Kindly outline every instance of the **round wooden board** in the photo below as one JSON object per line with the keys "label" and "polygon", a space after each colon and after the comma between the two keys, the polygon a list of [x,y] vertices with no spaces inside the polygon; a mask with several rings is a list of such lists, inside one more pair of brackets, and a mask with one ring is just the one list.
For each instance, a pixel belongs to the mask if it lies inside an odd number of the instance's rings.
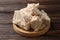
{"label": "round wooden board", "polygon": [[16,24],[13,24],[13,29],[18,33],[21,35],[28,37],[33,37],[40,36],[44,34],[48,31],[50,27],[46,27],[45,29],[38,32],[32,32],[26,31],[16,26]]}

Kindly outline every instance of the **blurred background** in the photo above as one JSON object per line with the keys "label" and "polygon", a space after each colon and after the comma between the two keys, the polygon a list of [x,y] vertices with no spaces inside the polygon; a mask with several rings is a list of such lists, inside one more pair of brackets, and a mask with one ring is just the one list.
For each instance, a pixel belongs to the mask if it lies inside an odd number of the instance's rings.
{"label": "blurred background", "polygon": [[[0,40],[60,40],[60,0],[0,0]],[[24,37],[18,34],[13,30],[12,21],[13,15],[15,10],[18,10],[27,6],[28,3],[40,3],[40,5],[39,9],[42,9],[46,11],[51,19],[51,27],[49,31],[44,35],[34,38],[30,38]]]}

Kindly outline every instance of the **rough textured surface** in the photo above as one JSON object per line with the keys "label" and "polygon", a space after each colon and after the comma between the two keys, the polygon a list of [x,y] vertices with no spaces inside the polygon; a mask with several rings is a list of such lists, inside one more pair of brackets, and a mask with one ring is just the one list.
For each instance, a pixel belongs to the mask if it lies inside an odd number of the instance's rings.
{"label": "rough textured surface", "polygon": [[0,0],[0,40],[60,40],[60,0],[48,0],[50,1],[46,0],[32,0],[34,1],[30,0],[27,0],[29,2],[40,2],[41,6],[40,7],[41,9],[46,10],[46,11],[50,17],[52,22],[51,29],[47,32],[48,33],[40,37],[32,38],[23,37],[18,34],[13,30],[12,25],[12,20],[14,12],[12,12],[16,9],[19,9],[25,7],[26,6],[25,2],[27,1],[24,2],[23,0],[7,0],[9,1],[5,0]]}
{"label": "rough textured surface", "polygon": [[[40,10],[38,9],[40,5],[38,4],[40,3],[30,3],[32,4],[28,4],[27,7],[21,9],[16,11],[16,9],[13,17],[13,20],[12,20],[14,24],[16,24],[20,27],[26,30],[29,30],[30,28],[34,29],[35,32],[39,32],[38,31],[43,29],[47,27],[50,27],[50,19],[46,12],[44,10]],[[47,25],[47,23],[48,23],[48,24]]]}

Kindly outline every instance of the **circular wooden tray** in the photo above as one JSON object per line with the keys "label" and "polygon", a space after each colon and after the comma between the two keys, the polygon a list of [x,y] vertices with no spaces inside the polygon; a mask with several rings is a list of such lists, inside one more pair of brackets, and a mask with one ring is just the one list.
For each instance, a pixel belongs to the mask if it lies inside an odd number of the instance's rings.
{"label": "circular wooden tray", "polygon": [[39,36],[44,34],[48,31],[50,27],[46,27],[45,29],[38,32],[32,32],[26,31],[22,29],[17,26],[15,25],[17,24],[13,24],[13,29],[18,33],[21,35],[29,37],[34,37]]}

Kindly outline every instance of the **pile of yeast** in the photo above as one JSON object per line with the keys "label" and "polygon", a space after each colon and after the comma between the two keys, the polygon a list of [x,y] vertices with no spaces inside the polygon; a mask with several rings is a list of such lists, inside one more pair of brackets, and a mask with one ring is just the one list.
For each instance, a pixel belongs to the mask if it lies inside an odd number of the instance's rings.
{"label": "pile of yeast", "polygon": [[13,23],[18,25],[19,27],[24,29],[25,30],[30,30],[30,28],[34,30],[32,31],[38,32],[39,30],[43,30],[45,28],[50,26],[50,19],[46,12],[44,10],[40,10],[38,9],[39,7],[39,3],[35,4],[36,3],[30,3],[32,4],[28,4],[27,7],[24,8],[19,10],[16,10],[13,17]]}

